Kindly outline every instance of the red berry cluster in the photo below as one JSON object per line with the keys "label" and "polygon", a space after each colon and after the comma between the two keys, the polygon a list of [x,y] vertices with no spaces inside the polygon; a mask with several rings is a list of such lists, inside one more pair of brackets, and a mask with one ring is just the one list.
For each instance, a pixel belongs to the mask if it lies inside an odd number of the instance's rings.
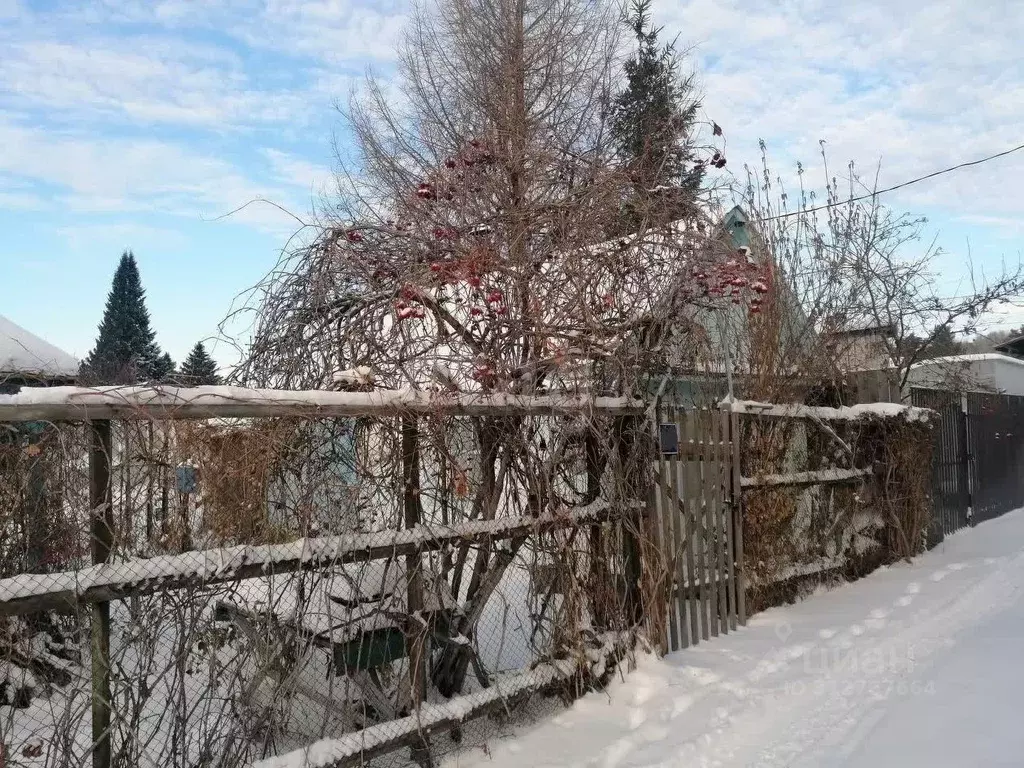
{"label": "red berry cluster", "polygon": [[470,375],[472,379],[486,386],[494,386],[498,379],[496,371],[489,361],[483,358],[478,358]]}
{"label": "red berry cluster", "polygon": [[425,310],[420,302],[421,296],[419,289],[410,285],[406,285],[402,289],[398,298],[395,303],[396,316],[399,322],[415,318],[420,319],[425,318]]}
{"label": "red berry cluster", "polygon": [[755,263],[748,260],[742,252],[743,260],[734,258],[721,263],[694,269],[693,275],[704,295],[713,298],[729,298],[733,304],[740,304],[746,297],[748,309],[751,314],[758,314],[762,311],[763,296],[769,292],[769,277],[767,269],[763,269]]}
{"label": "red berry cluster", "polygon": [[420,201],[433,202],[440,199],[453,201],[458,193],[479,192],[481,188],[477,172],[495,163],[496,155],[484,142],[474,139],[463,146],[456,155],[445,159],[441,167],[429,178],[419,183],[415,195]]}

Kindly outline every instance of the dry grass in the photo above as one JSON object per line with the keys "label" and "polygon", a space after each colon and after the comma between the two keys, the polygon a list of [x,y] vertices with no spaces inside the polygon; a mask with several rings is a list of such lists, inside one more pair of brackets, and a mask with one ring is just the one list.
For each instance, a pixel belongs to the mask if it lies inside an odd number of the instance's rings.
{"label": "dry grass", "polygon": [[175,430],[177,448],[181,456],[193,458],[200,477],[205,528],[217,543],[272,543],[282,539],[282,531],[274,526],[268,514],[268,500],[270,485],[286,460],[290,444],[297,435],[298,426],[294,421],[266,419],[243,425],[230,426],[202,423],[179,423]]}

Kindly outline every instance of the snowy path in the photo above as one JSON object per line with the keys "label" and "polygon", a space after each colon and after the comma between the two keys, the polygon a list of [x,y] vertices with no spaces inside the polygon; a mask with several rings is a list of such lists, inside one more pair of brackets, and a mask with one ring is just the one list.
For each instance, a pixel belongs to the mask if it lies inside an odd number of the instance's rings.
{"label": "snowy path", "polygon": [[661,660],[647,659],[608,695],[590,695],[552,720],[491,747],[491,755],[461,756],[459,766],[592,766],[596,768],[655,766],[846,766],[850,767],[909,766],[1024,765],[1024,510],[958,534],[914,562],[881,570],[861,581],[756,616],[743,631]]}

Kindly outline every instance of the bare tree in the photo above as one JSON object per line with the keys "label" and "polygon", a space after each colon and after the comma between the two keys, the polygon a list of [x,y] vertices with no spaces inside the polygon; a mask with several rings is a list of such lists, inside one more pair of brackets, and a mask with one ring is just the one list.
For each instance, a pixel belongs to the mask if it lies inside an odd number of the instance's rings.
{"label": "bare tree", "polygon": [[[687,307],[721,299],[694,275],[716,272],[701,265],[724,255],[709,217],[697,209],[683,222],[655,215],[665,196],[653,190],[634,234],[605,241],[634,185],[607,137],[611,96],[618,67],[619,14],[601,0],[443,0],[415,10],[400,49],[397,85],[371,78],[345,113],[355,140],[357,161],[338,172],[339,197],[321,217],[321,235],[293,254],[259,289],[254,343],[236,377],[248,384],[294,387],[326,386],[430,389],[440,392],[631,394],[643,388],[650,371],[665,358],[668,336],[687,321]],[[372,476],[380,489],[417,482],[423,521],[494,518],[503,514],[536,515],[593,503],[600,494],[614,502],[635,492],[623,478],[638,477],[648,445],[635,424],[586,419],[555,434],[535,420],[490,417],[472,420],[471,448],[455,455],[439,449],[415,469],[438,480],[403,477],[395,446],[371,436],[361,439],[360,471]],[[526,537],[501,548],[465,548],[439,568],[463,609],[452,632],[471,639],[481,615]],[[433,680],[443,694],[458,692],[472,658],[468,646],[452,643],[434,658]],[[599,536],[586,546],[595,558],[605,545]],[[609,488],[605,468],[623,484]]]}
{"label": "bare tree", "polygon": [[1024,292],[1024,267],[1003,265],[996,274],[980,275],[968,259],[964,281],[951,294],[941,287],[936,260],[942,253],[934,241],[922,241],[925,219],[892,211],[872,192],[878,185],[861,179],[851,162],[844,177],[830,176],[825,155],[825,197],[823,201],[804,186],[805,170],[798,165],[799,185],[794,206],[784,184],[768,167],[762,142],[762,166],[756,173],[750,169],[744,197],[765,256],[774,266],[780,287],[772,294],[780,303],[771,332],[759,339],[760,351],[751,358],[760,362],[763,387],[786,385],[806,391],[828,380],[840,381],[851,355],[850,342],[841,340],[850,329],[877,329],[878,367],[885,368],[893,389],[905,396],[912,368],[949,336],[975,334],[986,313]]}

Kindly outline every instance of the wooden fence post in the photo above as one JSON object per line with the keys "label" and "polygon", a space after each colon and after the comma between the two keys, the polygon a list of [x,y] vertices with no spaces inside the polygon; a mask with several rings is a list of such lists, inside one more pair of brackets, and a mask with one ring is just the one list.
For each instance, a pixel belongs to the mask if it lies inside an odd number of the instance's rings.
{"label": "wooden fence post", "polygon": [[[647,485],[650,480],[650,450],[651,436],[646,423],[637,417],[630,416],[618,419],[615,428],[619,433],[620,463],[624,475],[621,479],[623,486],[618,498],[624,500],[632,508],[637,502],[646,501],[649,495]],[[641,506],[637,511],[623,518],[622,532],[623,564],[625,583],[625,605],[626,617],[634,627],[644,622],[645,610],[642,587],[643,573],[640,533],[648,527],[645,523],[646,509]]]}
{"label": "wooden fence post", "polygon": [[[109,602],[103,601],[92,604],[91,640],[92,714],[93,768],[110,768],[112,761],[111,738],[110,621]],[[96,565],[108,561],[113,544],[114,520],[111,484],[111,457],[112,453],[111,424],[107,419],[89,423],[90,439],[89,463],[92,559]]]}
{"label": "wooden fence post", "polygon": [[146,473],[147,481],[146,508],[146,543],[147,549],[152,547],[154,538],[154,492],[155,488],[154,475],[154,423],[151,419],[147,424],[147,469]]}
{"label": "wooden fence post", "polygon": [[[406,639],[408,654],[410,682],[410,697],[413,709],[418,714],[426,693],[426,662],[425,645],[428,637],[425,624],[421,553],[415,551],[406,555],[407,599],[407,618]],[[415,528],[421,521],[419,438],[417,421],[413,418],[406,417],[401,420],[404,522],[406,529]],[[429,743],[425,735],[412,748],[412,757],[420,765],[430,765]]]}

